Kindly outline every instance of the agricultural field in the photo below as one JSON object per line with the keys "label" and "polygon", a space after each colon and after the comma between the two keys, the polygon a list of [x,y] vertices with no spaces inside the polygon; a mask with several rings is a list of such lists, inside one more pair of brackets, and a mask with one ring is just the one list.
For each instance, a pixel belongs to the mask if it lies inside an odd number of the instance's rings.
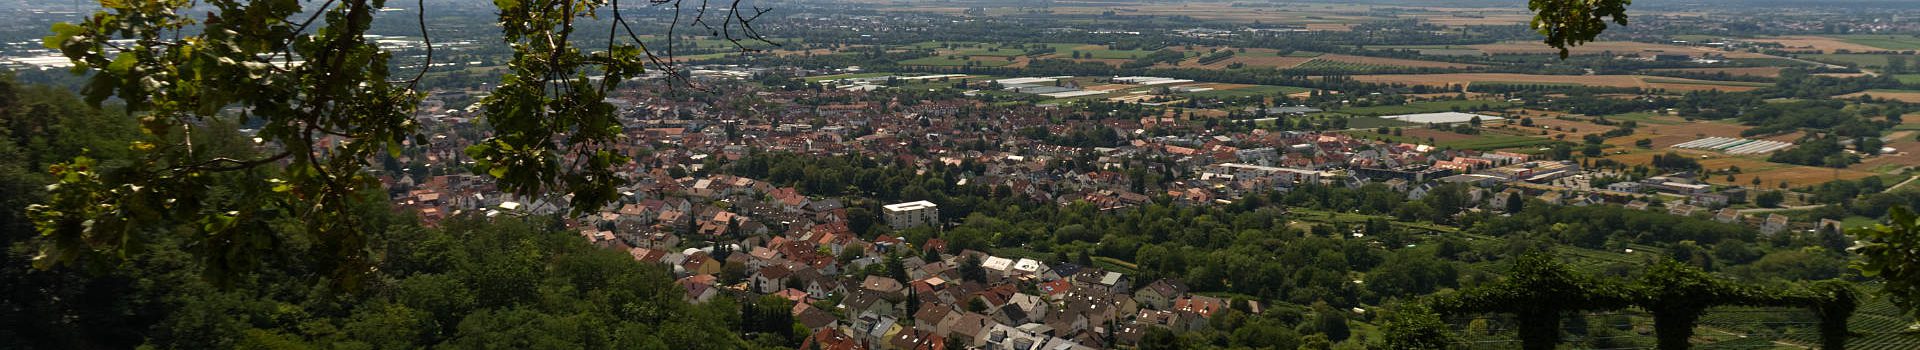
{"label": "agricultural field", "polygon": [[1799,55],[1799,57],[1804,59],[1832,64],[1865,68],[1879,68],[1884,67],[1887,63],[1887,55],[1881,54],[1810,54],[1808,55]]}
{"label": "agricultural field", "polygon": [[1389,75],[1356,75],[1351,78],[1361,82],[1410,84],[1435,86],[1458,85],[1468,85],[1478,82],[1537,84],[1579,84],[1593,86],[1626,87],[1643,87],[1643,83],[1636,76],[1622,75],[1592,76],[1563,76],[1508,73],[1451,73],[1447,74],[1411,74]]}
{"label": "agricultural field", "polygon": [[1248,96],[1273,96],[1283,94],[1292,94],[1312,91],[1306,88],[1287,86],[1257,85],[1225,84],[1204,84],[1199,86],[1215,88],[1214,90],[1185,93],[1181,95],[1197,97],[1222,98]]}
{"label": "agricultural field", "polygon": [[1766,37],[1740,40],[1741,41],[1765,43],[1778,43],[1789,50],[1800,51],[1817,51],[1825,53],[1833,53],[1839,51],[1861,52],[1881,50],[1881,48],[1848,41],[1828,36],[1820,36],[1803,35],[1797,36]]}
{"label": "agricultural field", "polygon": [[1909,131],[1896,132],[1884,147],[1894,148],[1896,152],[1865,158],[1859,163],[1852,165],[1848,169],[1852,170],[1884,173],[1890,171],[1897,171],[1902,168],[1920,166],[1920,141],[1914,141]]}
{"label": "agricultural field", "polygon": [[1876,89],[1868,91],[1836,96],[1838,98],[1856,98],[1862,95],[1870,95],[1875,98],[1883,98],[1912,103],[1920,103],[1920,90],[1901,90]]}
{"label": "agricultural field", "polygon": [[1417,124],[1401,121],[1381,118],[1370,116],[1354,116],[1347,119],[1347,127],[1354,129],[1372,129],[1380,127],[1400,127],[1413,126]]}
{"label": "agricultural field", "polygon": [[1415,51],[1422,55],[1435,56],[1480,56],[1486,54],[1478,49],[1463,45],[1380,45],[1378,46],[1369,46],[1366,48],[1379,49],[1393,49],[1410,50]]}
{"label": "agricultural field", "polygon": [[1446,142],[1441,142],[1437,146],[1460,149],[1488,150],[1527,147],[1535,147],[1548,145],[1559,141],[1545,138],[1514,135],[1490,134],[1475,135],[1469,139]]}
{"label": "agricultural field", "polygon": [[1649,77],[1633,75],[1590,75],[1586,76],[1564,75],[1542,75],[1507,73],[1446,73],[1438,74],[1354,75],[1353,79],[1363,82],[1440,86],[1453,85],[1469,85],[1475,83],[1524,84],[1576,84],[1590,86],[1652,89],[1656,88],[1679,92],[1686,91],[1720,90],[1727,91],[1743,91],[1757,88],[1750,83],[1742,82],[1725,82],[1659,77],[1661,83],[1650,83],[1644,80]]}
{"label": "agricultural field", "polygon": [[1082,45],[1069,48],[1059,49],[1050,57],[1059,58],[1071,58],[1072,52],[1076,51],[1080,52],[1083,58],[1098,59],[1116,59],[1129,60],[1146,56],[1153,53],[1158,50],[1144,50],[1140,49],[1122,50],[1111,49],[1103,45]]}
{"label": "agricultural field", "polygon": [[1740,91],[1742,87],[1749,89],[1767,87],[1775,85],[1771,83],[1736,81],[1723,81],[1701,80],[1659,77],[1647,77],[1642,79],[1650,86],[1654,88],[1667,89],[1674,89],[1670,86],[1679,85],[1703,85],[1712,86],[1716,88],[1725,88],[1731,91]]}
{"label": "agricultural field", "polygon": [[[1749,127],[1730,122],[1714,121],[1696,121],[1667,124],[1651,123],[1641,123],[1633,135],[1613,138],[1606,141],[1607,144],[1619,146],[1632,147],[1634,141],[1641,139],[1652,139],[1654,149],[1665,149],[1674,145],[1706,137],[1741,137],[1739,133]],[[1784,135],[1762,138],[1769,140],[1791,142],[1797,137],[1797,132]]]}
{"label": "agricultural field", "polygon": [[1534,133],[1542,131],[1547,132],[1547,136],[1565,134],[1568,140],[1578,140],[1582,137],[1589,134],[1599,134],[1616,129],[1616,127],[1596,124],[1583,121],[1565,120],[1547,116],[1531,116],[1533,127],[1520,127],[1517,122],[1506,124],[1507,127]]}
{"label": "agricultural field", "polygon": [[1920,74],[1898,74],[1893,77],[1903,84],[1912,85],[1920,85]]}
{"label": "agricultural field", "polygon": [[[1713,48],[1682,46],[1676,45],[1619,41],[1600,41],[1569,48],[1571,55],[1594,55],[1608,53],[1617,55],[1632,54],[1679,54],[1698,55],[1711,53],[1724,55],[1729,58],[1769,58],[1775,56],[1739,51],[1726,51]],[[1538,43],[1539,42],[1507,42],[1492,44],[1475,45],[1470,46],[1489,54],[1536,54],[1540,55],[1557,54],[1558,50]]]}
{"label": "agricultural field", "polygon": [[891,75],[894,73],[880,72],[864,72],[862,73],[854,73],[826,75],[807,77],[802,80],[809,82],[817,82],[840,79],[863,78],[881,77]]}
{"label": "agricultural field", "polygon": [[1389,69],[1393,68],[1393,66],[1347,61],[1339,61],[1317,58],[1298,65],[1292,68],[1299,69],[1330,70],[1351,73],[1365,73]]}
{"label": "agricultural field", "polygon": [[1603,116],[1609,120],[1622,121],[1633,121],[1641,125],[1647,125],[1651,124],[1660,125],[1670,125],[1684,123],[1685,121],[1677,117],[1660,115],[1650,112],[1636,112]]}
{"label": "agricultural field", "polygon": [[1346,63],[1380,66],[1405,67],[1420,68],[1464,68],[1481,67],[1481,65],[1446,62],[1417,60],[1390,58],[1358,56],[1334,54],[1320,55],[1317,61],[1322,60]]}
{"label": "agricultural field", "polygon": [[1732,76],[1742,76],[1777,77],[1783,68],[1781,67],[1720,67],[1718,68],[1686,68],[1664,69],[1655,69],[1650,71],[1665,71],[1713,74],[1725,73]]}
{"label": "agricultural field", "polygon": [[[1784,181],[1795,187],[1814,185],[1837,180],[1854,180],[1879,175],[1873,172],[1848,169],[1839,169],[1766,162],[1763,156],[1728,156],[1710,152],[1692,150],[1672,149],[1657,146],[1650,150],[1643,150],[1606,157],[1625,164],[1649,164],[1653,156],[1664,154],[1669,151],[1693,157],[1705,168],[1712,170],[1728,169],[1732,167],[1740,167],[1741,173],[1735,175],[1734,180],[1728,181],[1727,176],[1714,176],[1702,177],[1702,180],[1712,184],[1750,186],[1753,178],[1761,178],[1763,186],[1775,186]],[[1609,144],[1615,143],[1609,140]]]}
{"label": "agricultural field", "polygon": [[[1291,52],[1284,55],[1272,49],[1248,49],[1244,52],[1238,52],[1232,57],[1208,64],[1202,65],[1198,63],[1199,57],[1194,57],[1181,62],[1180,67],[1198,67],[1210,69],[1225,69],[1235,64],[1239,64],[1248,68],[1275,68],[1280,69],[1291,68],[1310,61],[1321,54],[1312,52]],[[1161,66],[1167,66],[1164,62]]]}
{"label": "agricultural field", "polygon": [[1852,34],[1848,35],[1835,35],[1835,37],[1845,42],[1886,50],[1915,50],[1920,49],[1920,38],[1912,35],[1863,34]]}
{"label": "agricultural field", "polygon": [[[1509,107],[1513,103],[1502,101],[1476,100],[1449,100],[1445,101],[1413,102],[1401,105],[1393,105],[1345,108],[1334,112],[1356,115],[1376,116],[1423,113],[1473,110],[1477,108],[1487,110],[1495,110]],[[1481,114],[1487,114],[1492,112],[1484,112]]]}
{"label": "agricultural field", "polygon": [[1001,57],[973,57],[959,56],[955,57],[945,56],[931,56],[901,61],[897,63],[902,65],[915,66],[964,66],[968,65],[992,67],[1006,66],[1021,60],[1017,58],[1013,61],[1009,61],[1005,58]]}
{"label": "agricultural field", "polygon": [[1400,136],[1376,133],[1372,130],[1350,130],[1345,133],[1359,138],[1387,140],[1393,142],[1424,144],[1447,148],[1488,150],[1548,145],[1559,141],[1547,138],[1530,136],[1503,134],[1489,130],[1477,135],[1469,135],[1424,128],[1403,128]]}

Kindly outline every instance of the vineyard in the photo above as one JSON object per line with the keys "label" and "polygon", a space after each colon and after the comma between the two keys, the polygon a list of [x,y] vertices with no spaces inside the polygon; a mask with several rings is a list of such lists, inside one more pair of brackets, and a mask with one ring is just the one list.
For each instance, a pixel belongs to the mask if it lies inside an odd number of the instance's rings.
{"label": "vineyard", "polygon": [[1315,59],[1296,66],[1290,69],[1297,70],[1320,72],[1339,72],[1349,74],[1361,74],[1397,68],[1392,66],[1321,59]]}
{"label": "vineyard", "polygon": [[[1704,336],[1730,336],[1725,340],[1702,344],[1702,349],[1729,348],[1803,348],[1818,344],[1817,318],[1810,310],[1798,308],[1763,308],[1742,307],[1738,308],[1715,308],[1699,320],[1700,334]],[[1849,330],[1857,334],[1848,341],[1847,349],[1876,350],[1907,349],[1920,348],[1920,333],[1907,332],[1908,326],[1913,324],[1912,319],[1900,315],[1899,310],[1889,301],[1877,298],[1864,301],[1849,322]]]}

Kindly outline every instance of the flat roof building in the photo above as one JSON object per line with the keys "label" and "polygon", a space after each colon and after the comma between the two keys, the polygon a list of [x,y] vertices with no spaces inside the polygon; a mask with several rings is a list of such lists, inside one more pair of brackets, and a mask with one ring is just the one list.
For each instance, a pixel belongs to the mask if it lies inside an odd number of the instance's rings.
{"label": "flat roof building", "polygon": [[890,227],[897,230],[922,226],[933,226],[938,227],[940,220],[939,210],[936,204],[926,201],[909,202],[892,204],[883,206],[885,220]]}

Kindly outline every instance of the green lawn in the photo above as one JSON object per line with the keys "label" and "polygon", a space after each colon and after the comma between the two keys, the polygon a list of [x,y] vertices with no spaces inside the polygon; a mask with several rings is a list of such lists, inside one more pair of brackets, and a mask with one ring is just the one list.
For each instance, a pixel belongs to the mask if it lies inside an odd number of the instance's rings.
{"label": "green lawn", "polygon": [[1310,89],[1297,87],[1286,86],[1257,85],[1233,89],[1219,89],[1199,92],[1185,93],[1185,95],[1196,97],[1223,98],[1249,96],[1271,96],[1279,94],[1291,94],[1311,91]]}
{"label": "green lawn", "polygon": [[1890,50],[1915,50],[1920,49],[1920,37],[1916,37],[1912,35],[1863,34],[1853,34],[1849,35],[1836,35],[1832,36],[1847,42]]}
{"label": "green lawn", "polygon": [[1456,107],[1462,110],[1470,110],[1484,105],[1490,108],[1497,109],[1509,107],[1513,103],[1502,101],[1474,100],[1448,100],[1444,101],[1416,102],[1400,105],[1357,107],[1335,110],[1338,112],[1356,115],[1369,115],[1373,116],[1439,112],[1453,111]]}

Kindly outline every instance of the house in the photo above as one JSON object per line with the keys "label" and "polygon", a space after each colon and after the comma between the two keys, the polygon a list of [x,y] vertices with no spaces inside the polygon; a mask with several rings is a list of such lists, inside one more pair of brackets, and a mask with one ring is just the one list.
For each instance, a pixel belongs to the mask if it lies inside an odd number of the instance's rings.
{"label": "house", "polygon": [[865,278],[861,285],[862,289],[878,293],[882,295],[894,298],[904,297],[905,287],[899,282],[891,278],[874,275],[870,275]]}
{"label": "house", "polygon": [[1548,192],[1537,196],[1541,201],[1553,205],[1561,205],[1565,204],[1563,194],[1559,192]]}
{"label": "house", "polygon": [[754,273],[752,279],[756,292],[764,294],[770,294],[786,288],[786,282],[792,276],[792,271],[784,265],[778,264],[762,267]]}
{"label": "house", "polygon": [[1697,193],[1688,196],[1688,202],[1693,205],[1704,207],[1721,207],[1727,205],[1730,200],[1727,195],[1718,193]]}
{"label": "house", "polygon": [[703,303],[710,300],[717,295],[719,290],[715,284],[717,279],[714,275],[708,274],[702,274],[682,278],[676,281],[677,285],[681,286],[685,294],[685,300],[690,303]]}
{"label": "house", "polygon": [[1770,214],[1765,220],[1760,228],[1760,232],[1765,235],[1772,235],[1783,232],[1788,228],[1789,220],[1787,216],[1779,214]]}
{"label": "house", "polygon": [[1520,200],[1524,201],[1524,193],[1518,189],[1513,188],[1509,188],[1497,194],[1493,195],[1488,198],[1488,204],[1493,209],[1505,211],[1509,206],[1511,200]]}
{"label": "house", "polygon": [[870,348],[862,345],[852,337],[834,328],[818,328],[814,333],[803,340],[802,345],[798,348],[805,349],[838,350],[866,350]]}
{"label": "house", "polygon": [[[837,327],[839,324],[839,318],[827,311],[812,307],[804,307],[801,311],[794,315],[796,321],[797,321],[811,330],[817,330]],[[800,305],[808,305],[806,304],[797,304],[795,308],[800,308]]]}
{"label": "house", "polygon": [[1174,301],[1186,295],[1189,288],[1179,281],[1167,278],[1162,278],[1151,283],[1134,294],[1133,298],[1141,304],[1157,310],[1169,310],[1173,305]]}
{"label": "house", "polygon": [[1077,287],[1090,289],[1108,293],[1124,292],[1129,290],[1130,286],[1127,280],[1123,274],[1116,272],[1111,272],[1098,269],[1084,269],[1079,273],[1074,275],[1074,280],[1073,284]]}
{"label": "house", "polygon": [[1405,192],[1409,190],[1409,183],[1407,180],[1398,178],[1393,178],[1384,182],[1384,185],[1396,192]]}
{"label": "house", "polygon": [[867,343],[885,343],[888,339],[902,331],[903,327],[898,324],[898,319],[890,315],[864,312],[851,320],[853,334],[855,338]]}
{"label": "house", "polygon": [[1716,213],[1714,220],[1723,223],[1734,223],[1740,221],[1741,216],[1738,211],[1732,208],[1723,208]]}
{"label": "house", "polygon": [[686,259],[680,266],[685,274],[696,275],[703,274],[716,275],[722,272],[722,263],[712,258],[711,255],[703,251],[696,251],[686,255]]}
{"label": "house", "polygon": [[826,299],[830,296],[845,292],[844,288],[838,280],[823,275],[816,269],[808,268],[794,270],[791,278],[799,280],[804,291],[811,297],[815,299]]}
{"label": "house", "polygon": [[1225,308],[1226,304],[1224,300],[1216,298],[1198,295],[1191,295],[1176,300],[1173,307],[1174,311],[1187,312],[1191,312],[1197,314],[1201,317],[1209,318],[1215,313]]}
{"label": "house", "polygon": [[916,329],[933,332],[944,336],[951,333],[953,325],[961,319],[962,313],[950,304],[936,304],[928,303],[923,305],[913,317]]}
{"label": "house", "polygon": [[1693,205],[1685,204],[1675,204],[1668,207],[1668,213],[1672,215],[1685,216],[1690,216],[1697,212],[1699,208]]}
{"label": "house", "polygon": [[856,314],[868,313],[880,315],[893,315],[895,312],[895,303],[887,299],[878,293],[863,290],[855,292],[842,301],[837,307],[849,315]]}
{"label": "house", "polygon": [[944,337],[930,332],[924,332],[912,329],[903,331],[890,337],[887,343],[891,349],[902,350],[946,350],[946,342]]}
{"label": "house", "polygon": [[1408,198],[1410,200],[1418,200],[1424,198],[1437,188],[1437,187],[1429,183],[1422,183],[1407,190]]}
{"label": "house", "polygon": [[1821,232],[1830,232],[1839,233],[1844,232],[1845,227],[1842,221],[1830,219],[1821,219],[1814,228]]}
{"label": "house", "polygon": [[964,343],[978,343],[982,338],[984,331],[996,324],[987,316],[971,312],[959,312],[959,317],[952,324],[949,328],[950,330],[946,337],[956,339]]}

